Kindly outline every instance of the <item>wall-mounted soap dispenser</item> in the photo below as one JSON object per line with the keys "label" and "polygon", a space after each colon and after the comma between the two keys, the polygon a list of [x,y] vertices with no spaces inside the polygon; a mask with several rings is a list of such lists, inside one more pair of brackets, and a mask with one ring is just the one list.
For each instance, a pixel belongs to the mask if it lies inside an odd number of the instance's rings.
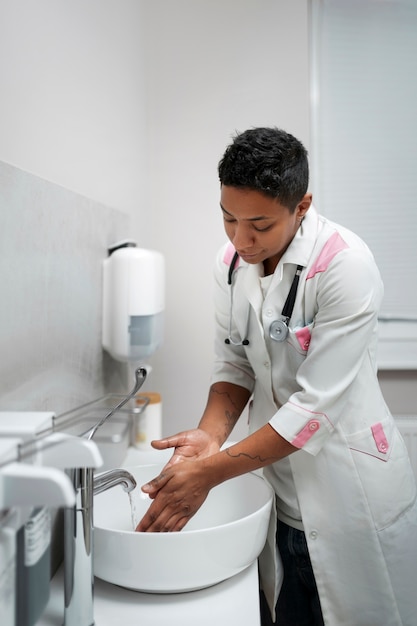
{"label": "wall-mounted soap dispenser", "polygon": [[165,280],[165,265],[163,255],[157,251],[138,248],[134,242],[127,241],[116,244],[109,249],[109,255],[103,266],[103,324],[102,339],[103,347],[118,361],[142,362],[162,344],[163,329],[164,294]]}

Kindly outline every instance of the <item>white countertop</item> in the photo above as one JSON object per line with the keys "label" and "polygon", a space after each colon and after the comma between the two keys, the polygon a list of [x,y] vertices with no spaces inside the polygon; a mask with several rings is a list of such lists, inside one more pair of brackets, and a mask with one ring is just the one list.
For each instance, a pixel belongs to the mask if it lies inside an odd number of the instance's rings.
{"label": "white countertop", "polygon": [[[260,626],[257,561],[250,566],[239,574],[228,580],[203,590],[177,594],[151,594],[132,591],[95,579],[94,607],[95,626],[113,626],[117,624],[128,626],[195,626],[196,622],[201,626],[235,626]],[[63,571],[61,567],[51,584],[51,598],[37,626],[62,626],[64,613],[63,584]]]}

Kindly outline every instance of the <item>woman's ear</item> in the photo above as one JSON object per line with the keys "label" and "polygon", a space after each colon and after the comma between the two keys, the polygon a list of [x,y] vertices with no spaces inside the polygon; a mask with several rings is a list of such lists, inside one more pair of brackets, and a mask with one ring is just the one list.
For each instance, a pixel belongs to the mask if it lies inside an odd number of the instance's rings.
{"label": "woman's ear", "polygon": [[305,216],[310,207],[312,203],[312,194],[308,192],[298,204],[296,208],[296,212],[297,220],[301,222]]}

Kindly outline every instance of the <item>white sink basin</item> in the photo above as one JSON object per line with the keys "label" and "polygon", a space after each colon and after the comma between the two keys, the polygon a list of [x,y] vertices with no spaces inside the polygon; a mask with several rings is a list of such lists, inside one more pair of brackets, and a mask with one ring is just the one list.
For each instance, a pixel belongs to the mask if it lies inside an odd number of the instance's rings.
{"label": "white sink basin", "polygon": [[[265,543],[273,497],[272,490],[262,478],[254,474],[247,474],[225,482],[212,490],[201,508],[180,533],[134,533],[129,495],[118,486],[94,497],[94,574],[105,581],[130,589],[153,593],[176,593],[205,588],[232,577],[250,565],[259,555]],[[141,518],[152,501],[140,491],[140,486],[159,474],[163,464],[126,467],[136,479],[139,486],[132,492],[137,519]]]}

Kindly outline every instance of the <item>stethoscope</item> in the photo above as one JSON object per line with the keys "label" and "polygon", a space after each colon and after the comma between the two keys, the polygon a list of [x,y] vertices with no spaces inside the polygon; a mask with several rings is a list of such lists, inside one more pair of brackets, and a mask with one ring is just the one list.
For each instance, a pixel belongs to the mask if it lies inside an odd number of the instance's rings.
{"label": "stethoscope", "polygon": [[[287,338],[289,331],[289,324],[292,314],[295,302],[300,276],[303,266],[297,265],[296,271],[286,300],[281,314],[283,319],[274,320],[271,324],[269,330],[269,335],[272,340],[279,342],[283,342]],[[230,302],[229,321],[228,336],[225,340],[225,344],[230,344],[236,346],[245,346],[249,345],[249,339],[247,338],[249,325],[250,306],[248,310],[248,316],[246,326],[245,338],[240,341],[235,341],[232,337],[233,297],[233,277],[234,271],[239,255],[235,252],[230,265],[228,275],[228,285],[230,285]]]}

